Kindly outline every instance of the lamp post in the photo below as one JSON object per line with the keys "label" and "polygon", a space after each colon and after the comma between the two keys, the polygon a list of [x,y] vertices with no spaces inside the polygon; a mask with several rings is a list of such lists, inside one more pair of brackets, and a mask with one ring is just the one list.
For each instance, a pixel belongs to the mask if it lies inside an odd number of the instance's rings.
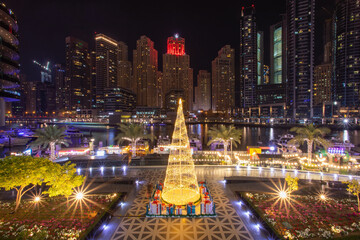
{"label": "lamp post", "polygon": [[231,160],[233,157],[233,153],[232,142],[233,138],[231,136],[230,140],[231,146]]}

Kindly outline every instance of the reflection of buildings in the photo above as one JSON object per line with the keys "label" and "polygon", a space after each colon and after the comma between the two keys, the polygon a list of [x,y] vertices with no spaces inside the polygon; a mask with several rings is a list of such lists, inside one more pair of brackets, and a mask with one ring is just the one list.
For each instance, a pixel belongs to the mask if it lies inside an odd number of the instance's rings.
{"label": "reflection of buildings", "polygon": [[[174,106],[171,102],[171,106],[166,104],[170,104],[170,99],[176,95],[176,97],[181,97],[184,102],[184,111],[191,110],[193,102],[193,71],[190,67],[190,56],[185,53],[185,39],[180,37],[177,34],[173,37],[169,37],[167,41],[167,53],[163,55],[163,69],[162,88],[163,94],[165,98],[165,108],[173,110]],[[182,91],[182,96],[178,95]]]}
{"label": "reflection of buildings", "polygon": [[219,50],[218,55],[212,62],[212,110],[219,112],[230,112],[235,106],[235,51],[228,44]]}

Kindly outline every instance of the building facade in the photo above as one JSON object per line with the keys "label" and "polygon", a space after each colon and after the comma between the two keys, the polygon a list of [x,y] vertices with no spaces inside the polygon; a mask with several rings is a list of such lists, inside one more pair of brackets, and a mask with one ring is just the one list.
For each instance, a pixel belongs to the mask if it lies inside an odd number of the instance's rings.
{"label": "building facade", "polygon": [[19,61],[20,57],[19,53],[18,26],[17,19],[15,15],[12,10],[7,8],[4,3],[0,3],[0,127],[5,126],[6,102],[10,102],[19,101],[20,97],[20,92],[16,90],[20,85],[20,81],[19,76],[20,68]]}
{"label": "building facade", "polygon": [[[183,92],[183,101],[184,111],[188,111],[192,109],[193,101],[193,71],[190,67],[190,56],[185,53],[185,39],[180,37],[176,33],[175,36],[167,38],[167,53],[163,55],[163,66],[162,91],[164,96],[168,95],[172,92]],[[169,105],[164,107],[169,108]]]}
{"label": "building facade", "polygon": [[331,87],[332,67],[332,63],[323,63],[325,64],[318,65],[315,67],[314,74],[314,82],[313,86],[314,96],[314,106],[324,105],[322,104],[326,102],[331,102],[332,98]]}
{"label": "building facade", "polygon": [[132,89],[132,67],[131,63],[128,58],[128,47],[125,43],[120,41],[121,42],[118,42],[119,49],[118,60],[118,87],[124,88],[130,90]]}
{"label": "building facade", "polygon": [[235,50],[230,47],[230,45],[226,45],[218,51],[218,55],[212,62],[212,110],[217,112],[228,113],[235,107]]}
{"label": "building facade", "polygon": [[333,60],[334,67],[333,86],[333,100],[339,102],[342,107],[359,107],[360,101],[360,39],[360,0],[344,0],[337,2],[335,13],[333,18],[334,24],[334,39],[333,43],[334,47]]}
{"label": "building facade", "polygon": [[199,70],[197,77],[197,85],[195,88],[195,101],[196,109],[206,111],[211,109],[211,73],[205,70]]}
{"label": "building facade", "polygon": [[65,39],[66,47],[66,52],[65,79],[66,85],[65,94],[68,98],[68,106],[65,106],[66,109],[70,111],[75,111],[78,109],[86,109],[90,108],[91,104],[91,90],[90,67],[90,57],[88,49],[88,44],[81,40],[71,36],[70,36]]}
{"label": "building facade", "polygon": [[119,49],[117,41],[103,34],[96,34],[95,38],[96,66],[96,106],[100,114],[104,109],[104,88],[113,88],[118,87],[118,61]]}
{"label": "building facade", "polygon": [[136,95],[131,91],[127,89],[116,87],[118,88],[105,88],[104,91],[104,110],[106,114],[110,114],[111,115],[122,112],[131,112],[136,106]]}
{"label": "building facade", "polygon": [[256,23],[255,6],[253,5],[250,7],[243,7],[241,11],[240,24],[240,91],[241,107],[245,115],[249,108],[257,106],[256,97],[257,73],[257,32]]}
{"label": "building facade", "polygon": [[313,87],[314,53],[315,21],[315,0],[289,0],[287,3],[287,40],[288,52],[287,63],[288,63],[287,70],[288,78],[287,91],[289,112],[289,116],[293,119],[309,118],[313,118]]}
{"label": "building facade", "polygon": [[137,106],[157,107],[161,106],[158,96],[158,77],[157,73],[158,69],[158,52],[154,47],[154,43],[151,39],[146,36],[141,36],[139,40],[137,40],[136,48],[133,52],[133,84],[132,88],[137,97]]}
{"label": "building facade", "polygon": [[65,68],[60,64],[55,64],[53,69],[54,73],[54,79],[56,95],[56,104],[57,112],[61,113],[61,112],[65,111],[65,103],[68,101],[65,101],[67,94],[66,90],[65,73]]}

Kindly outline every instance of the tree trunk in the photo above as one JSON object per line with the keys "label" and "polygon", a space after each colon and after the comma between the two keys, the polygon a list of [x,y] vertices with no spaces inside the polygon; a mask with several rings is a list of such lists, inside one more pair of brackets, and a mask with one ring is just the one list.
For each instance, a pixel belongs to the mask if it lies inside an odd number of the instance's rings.
{"label": "tree trunk", "polygon": [[54,161],[56,157],[55,156],[55,142],[50,142],[50,160],[53,161]]}
{"label": "tree trunk", "polygon": [[225,140],[223,146],[224,144],[224,159],[226,155],[227,157],[227,152],[228,142],[226,141]]}
{"label": "tree trunk", "polygon": [[134,156],[135,158],[136,154],[136,149],[137,141],[134,141],[132,144],[132,156]]}
{"label": "tree trunk", "polygon": [[16,213],[20,205],[22,196],[22,192],[24,188],[22,187],[18,188],[20,189],[15,189],[17,190],[16,201],[15,207],[15,211]]}
{"label": "tree trunk", "polygon": [[311,140],[312,141],[307,141],[308,147],[307,145],[308,151],[308,164],[310,164],[312,159],[312,151],[313,141]]}
{"label": "tree trunk", "polygon": [[360,203],[359,194],[357,194],[358,208],[359,213],[360,211]]}

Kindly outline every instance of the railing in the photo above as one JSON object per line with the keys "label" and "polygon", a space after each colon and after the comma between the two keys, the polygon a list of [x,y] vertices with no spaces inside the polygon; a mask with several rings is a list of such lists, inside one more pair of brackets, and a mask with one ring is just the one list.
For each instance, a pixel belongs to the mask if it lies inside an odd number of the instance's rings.
{"label": "railing", "polygon": [[6,41],[3,40],[5,39],[0,39],[0,45],[2,45],[10,49],[11,50],[16,51],[14,52],[19,53],[19,51],[18,47],[11,44]]}
{"label": "railing", "polygon": [[20,84],[20,80],[17,78],[10,75],[6,74],[0,72],[0,79],[7,80],[5,81],[10,81],[15,83]]}
{"label": "railing", "polygon": [[15,67],[15,68],[19,68],[20,67],[19,63],[16,62],[7,57],[3,56],[0,56],[0,61],[4,62],[5,63]]}

